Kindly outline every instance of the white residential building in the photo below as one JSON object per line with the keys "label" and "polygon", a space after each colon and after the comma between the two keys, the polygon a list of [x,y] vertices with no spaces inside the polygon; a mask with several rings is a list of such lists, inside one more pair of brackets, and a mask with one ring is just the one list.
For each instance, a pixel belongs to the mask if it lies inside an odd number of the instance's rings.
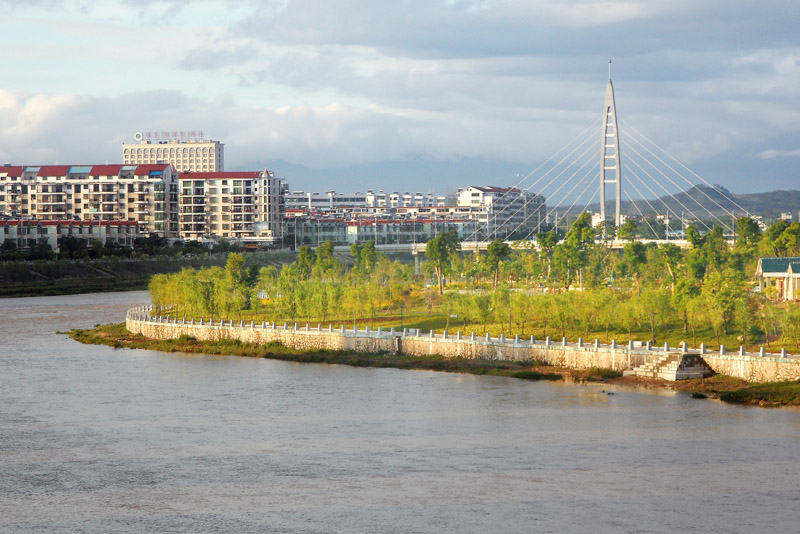
{"label": "white residential building", "polygon": [[518,188],[510,188],[491,186],[469,186],[458,190],[458,206],[467,206],[483,208],[487,213],[488,237],[507,237],[513,235],[523,236],[541,231],[547,224],[546,217],[547,211],[544,197]]}
{"label": "white residential building", "polygon": [[259,171],[233,172],[183,173],[179,174],[180,196],[180,235],[187,239],[199,239],[217,237],[240,239],[258,235],[269,240],[280,238],[284,211],[282,182],[270,170]]}

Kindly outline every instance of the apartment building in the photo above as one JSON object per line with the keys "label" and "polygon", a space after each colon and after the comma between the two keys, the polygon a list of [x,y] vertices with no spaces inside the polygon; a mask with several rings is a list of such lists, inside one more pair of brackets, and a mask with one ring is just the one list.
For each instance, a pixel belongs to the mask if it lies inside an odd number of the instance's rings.
{"label": "apartment building", "polygon": [[333,190],[322,193],[317,192],[289,191],[287,187],[284,191],[286,209],[303,209],[315,211],[331,211],[343,208],[363,208],[428,207],[445,205],[445,196],[435,196],[431,193],[409,192],[400,193],[396,191],[387,193],[382,190],[376,193],[368,189],[366,193],[357,192],[346,194],[337,192]]}
{"label": "apartment building", "polygon": [[438,219],[423,218],[413,219],[407,218],[403,219],[387,216],[380,217],[347,219],[320,212],[316,213],[287,213],[285,233],[296,240],[297,245],[318,245],[328,240],[337,245],[346,245],[373,240],[378,244],[406,244],[423,243],[443,232],[455,229],[460,239],[467,240],[480,231],[479,221],[460,219]]}
{"label": "apartment building", "polygon": [[289,191],[288,187],[284,187],[283,195],[286,209],[295,210],[330,211],[343,208],[367,207],[367,195],[359,192],[348,194],[338,193],[335,191],[328,191],[323,193],[298,191]]}
{"label": "apartment building", "polygon": [[[137,132],[135,136],[137,143],[123,143],[123,163],[127,165],[150,164],[171,164],[179,172],[224,172],[224,144],[217,141],[185,136],[185,132],[173,132],[176,137],[170,137],[170,132],[145,133]],[[178,136],[184,134],[183,138]]]}
{"label": "apartment building", "polygon": [[179,174],[180,198],[180,235],[186,239],[203,239],[215,236],[232,239],[252,238],[257,228],[259,236],[269,240],[280,239],[284,210],[284,205],[282,181],[269,170],[238,172],[188,172]]}
{"label": "apartment building", "polygon": [[41,166],[0,166],[0,214],[13,218],[34,219],[45,221],[69,220],[80,221],[135,221],[143,232],[168,237],[178,236],[178,216],[177,175],[169,164],[147,165],[63,165]]}
{"label": "apartment building", "polygon": [[373,207],[416,207],[445,206],[445,197],[441,196],[434,196],[431,192],[425,193],[419,192],[411,193],[407,192],[401,193],[394,191],[390,193],[380,190],[376,193],[369,189],[366,194],[366,201],[368,206]]}
{"label": "apartment building", "polygon": [[547,212],[545,200],[543,196],[513,187],[509,188],[490,186],[469,186],[458,190],[458,206],[480,207],[488,213],[486,222],[488,233],[491,237],[505,237],[541,231],[547,224],[546,216]]}

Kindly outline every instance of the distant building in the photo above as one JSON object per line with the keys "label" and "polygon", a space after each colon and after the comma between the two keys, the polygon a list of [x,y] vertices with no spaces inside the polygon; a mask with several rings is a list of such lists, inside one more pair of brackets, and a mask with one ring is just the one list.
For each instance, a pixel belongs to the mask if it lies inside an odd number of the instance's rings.
{"label": "distant building", "polygon": [[285,209],[294,210],[331,211],[341,208],[367,207],[367,195],[359,192],[348,194],[338,193],[335,191],[328,191],[323,193],[298,191],[289,191],[286,185],[283,192]]}
{"label": "distant building", "polygon": [[322,193],[317,192],[291,191],[287,187],[284,192],[286,209],[296,209],[318,211],[330,211],[342,208],[359,208],[363,207],[376,208],[410,207],[427,206],[445,206],[445,197],[436,197],[432,193],[410,192],[400,193],[396,191],[389,193],[382,191],[374,192],[368,189],[366,193],[359,192],[351,193],[339,193],[333,190]]}
{"label": "distant building", "polygon": [[47,245],[54,251],[58,251],[59,246],[64,239],[71,237],[76,238],[90,249],[96,241],[104,245],[111,244],[131,247],[135,239],[140,237],[138,224],[134,221],[93,221],[15,220],[8,220],[0,219],[0,245],[11,242],[16,250],[26,251],[39,246]]}
{"label": "distant building", "polygon": [[170,132],[149,132],[145,133],[137,132],[135,136],[137,143],[123,143],[123,163],[127,165],[148,164],[171,164],[179,172],[217,172],[224,171],[224,145],[218,141],[203,139],[201,132],[188,132],[192,136],[187,136],[187,132],[171,132],[176,135],[171,137]]}
{"label": "distant building", "polygon": [[406,244],[423,243],[443,232],[455,230],[461,240],[465,240],[479,232],[481,226],[478,221],[465,219],[399,218],[387,216],[360,217],[349,219],[333,216],[327,213],[299,213],[295,210],[287,212],[285,232],[296,240],[297,245],[317,245],[329,240],[336,245],[346,245],[373,240],[376,244]]}
{"label": "distant building", "polygon": [[487,211],[487,221],[489,237],[509,237],[516,235],[523,237],[532,233],[539,233],[547,224],[546,216],[547,212],[545,198],[540,195],[516,188],[508,188],[492,186],[469,186],[458,191],[458,206],[468,206],[482,208]]}

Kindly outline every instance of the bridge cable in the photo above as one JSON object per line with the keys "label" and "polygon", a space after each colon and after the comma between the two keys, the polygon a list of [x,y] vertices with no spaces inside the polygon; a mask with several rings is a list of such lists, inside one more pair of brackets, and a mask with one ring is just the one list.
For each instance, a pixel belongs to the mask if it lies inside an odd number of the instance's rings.
{"label": "bridge cable", "polygon": [[[575,196],[575,199],[570,207],[565,210],[563,215],[556,220],[555,223],[556,227],[561,220],[565,217],[574,206],[579,198],[583,197],[587,190],[592,184],[593,180],[589,179],[581,192]],[[573,187],[564,197],[565,198],[571,194],[577,186],[593,174],[593,170],[590,169]],[[534,231],[532,228],[525,237],[524,240],[530,239],[530,237]],[[546,217],[560,207],[555,206],[547,213]],[[514,231],[520,228],[527,221],[527,217],[526,220],[519,224]]]}
{"label": "bridge cable", "polygon": [[[663,188],[671,198],[677,202],[694,217],[700,219],[686,207],[683,203],[679,201],[675,195],[670,192],[651,174],[646,170],[641,167],[635,159],[631,158],[630,160],[652,180]],[[698,201],[689,196],[689,198],[708,213],[712,218],[717,220],[723,227],[728,228],[727,224],[720,219]],[[651,166],[662,176],[679,189],[681,188],[678,184],[662,171],[650,163]],[[646,161],[648,160],[634,147],[629,147],[629,150]],[[708,228],[709,228],[707,224],[703,224]]]}
{"label": "bridge cable", "polygon": [[[751,214],[745,209],[729,197],[693,171],[687,166],[633,127],[625,123],[626,127],[630,127],[633,131],[651,144],[690,173],[700,180],[706,185],[718,192],[722,196],[743,212],[749,217]],[[691,185],[695,185],[685,178],[679,173],[660,158],[645,147],[645,149],[674,172],[680,176]],[[698,189],[704,196],[716,204],[721,209],[730,215],[732,213],[721,206],[718,202],[701,190]],[[632,137],[635,141],[641,145],[639,141]]]}
{"label": "bridge cable", "polygon": [[[678,215],[673,208],[672,208],[664,201],[663,196],[655,192],[650,186],[648,182],[643,179],[637,174],[629,169],[628,169],[625,176],[629,173],[633,176],[637,178],[644,187],[653,195],[654,199],[660,202],[664,207],[668,216],[671,211],[677,218]],[[651,208],[656,211],[654,207],[651,204]],[[666,194],[669,194],[668,190]]]}
{"label": "bridge cable", "polygon": [[[498,201],[503,199],[507,195],[511,193],[511,189],[517,188],[529,178],[553,160],[562,152],[596,126],[602,119],[602,118],[596,120],[590,125],[566,144],[549,158],[520,180],[511,188],[498,198]],[[582,147],[590,138],[586,138],[555,164],[544,174],[529,186],[522,190],[526,193],[552,172],[576,151]],[[467,240],[475,238],[479,230],[477,226],[476,228]],[[503,213],[508,206],[504,206],[500,211],[495,214],[495,220],[497,215]],[[488,228],[489,222],[487,218],[486,231],[488,237]],[[567,170],[572,164],[572,163],[567,166]],[[528,204],[526,199],[525,204]]]}
{"label": "bridge cable", "polygon": [[[588,159],[566,180],[553,192],[553,197],[562,189],[580,172],[590,163],[591,159]],[[515,232],[529,219],[531,215],[529,215],[510,232],[509,236]],[[545,187],[545,189],[551,185],[555,179],[559,178],[569,167],[553,178]],[[546,217],[549,217],[552,212],[559,208],[556,206],[546,213]],[[510,216],[513,217],[523,209],[520,207]],[[588,147],[580,157],[584,156],[592,147]],[[570,192],[574,191],[575,185]],[[562,199],[567,197],[565,195]],[[580,183],[580,179],[578,183]]]}
{"label": "bridge cable", "polygon": [[[644,215],[639,207],[633,199],[628,195],[630,201],[639,213],[643,220],[647,225],[650,229],[654,237],[657,241],[659,238],[658,234],[648,220]],[[636,191],[640,196],[644,198],[641,192],[632,181],[627,181]],[[650,202],[645,199],[648,204]]]}

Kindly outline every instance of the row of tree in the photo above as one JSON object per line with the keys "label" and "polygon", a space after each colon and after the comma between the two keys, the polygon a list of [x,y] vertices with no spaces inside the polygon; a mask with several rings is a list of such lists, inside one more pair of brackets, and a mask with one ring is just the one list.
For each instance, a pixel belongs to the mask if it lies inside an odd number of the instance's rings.
{"label": "row of tree", "polygon": [[554,231],[537,235],[538,247],[517,248],[495,239],[485,252],[462,251],[455,232],[442,233],[427,243],[425,265],[438,289],[426,288],[425,279],[414,278],[411,266],[387,260],[371,242],[353,245],[348,266],[333,256],[333,245],[327,241],[315,250],[302,246],[294,263],[246,270],[242,255],[230,254],[226,268],[188,269],[176,275],[160,275],[152,278],[151,289],[154,304],[173,307],[187,316],[208,316],[228,319],[254,312],[272,320],[373,320],[380,315],[398,317],[412,310],[424,313],[440,312],[449,328],[452,316],[463,325],[506,325],[509,332],[576,333],[644,332],[655,342],[663,330],[679,328],[687,337],[710,326],[718,344],[726,336],[737,334],[745,343],[787,335],[796,341],[800,316],[794,307],[773,303],[769,288],[763,294],[755,291],[752,276],[758,256],[764,251],[800,254],[800,240],[795,244],[792,236],[800,234],[800,225],[777,223],[762,233],[751,219],[738,220],[736,245],[730,246],[719,227],[703,234],[690,226],[686,233],[692,247],[683,250],[672,244],[644,244],[633,239],[622,251],[610,249],[585,214],[578,218],[561,240]]}

